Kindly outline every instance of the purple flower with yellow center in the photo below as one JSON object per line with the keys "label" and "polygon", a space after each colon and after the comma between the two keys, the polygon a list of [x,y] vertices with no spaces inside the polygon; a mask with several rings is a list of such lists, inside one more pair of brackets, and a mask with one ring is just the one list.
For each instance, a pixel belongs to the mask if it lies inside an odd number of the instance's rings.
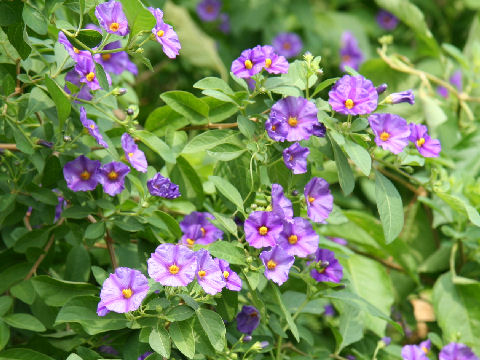
{"label": "purple flower with yellow center", "polygon": [[286,32],[284,33],[280,33],[273,39],[272,44],[276,52],[280,55],[284,56],[288,58],[294,57],[298,55],[302,49],[303,45],[301,38],[295,33],[290,33]]}
{"label": "purple flower with yellow center", "polygon": [[[87,54],[88,55],[83,55],[77,58],[77,62],[74,69],[80,76],[80,82],[85,84],[92,90],[97,90],[101,88],[101,87],[97,78],[95,67],[95,64],[91,55]],[[110,78],[108,74],[106,74],[109,85],[111,82]]]}
{"label": "purple flower with yellow center", "polygon": [[284,195],[283,187],[279,184],[272,184],[271,197],[272,209],[273,213],[277,215],[281,220],[288,222],[293,222],[293,210],[291,201]]}
{"label": "purple flower with yellow center", "polygon": [[193,224],[189,227],[188,227],[182,236],[179,242],[180,243],[188,246],[191,247],[196,243],[198,239],[202,237],[201,225],[197,224]]}
{"label": "purple flower with yellow center", "polygon": [[147,181],[147,187],[151,195],[157,196],[169,199],[173,199],[177,198],[182,195],[179,190],[179,186],[175,184],[168,178],[164,177],[158,172],[153,178]]}
{"label": "purple flower with yellow center", "polygon": [[286,167],[290,169],[295,174],[302,174],[307,172],[307,158],[310,152],[310,151],[307,147],[303,147],[298,143],[294,143],[289,147],[283,150],[283,157]]}
{"label": "purple flower with yellow center", "polygon": [[237,328],[239,332],[249,335],[251,335],[253,331],[257,328],[260,322],[260,314],[258,310],[253,306],[244,305],[241,311],[237,314],[236,318],[237,324]]}
{"label": "purple flower with yellow center", "polygon": [[[124,71],[128,71],[135,75],[138,73],[138,69],[134,63],[130,61],[128,54],[124,51],[118,51],[120,52],[110,53],[96,54],[94,57],[95,61],[101,65],[102,65],[105,71],[119,75]],[[113,50],[121,48],[121,41],[116,41],[106,45],[103,50]]]}
{"label": "purple flower with yellow center", "polygon": [[102,136],[99,131],[97,124],[93,121],[89,119],[87,119],[87,116],[86,111],[84,107],[80,107],[80,120],[82,124],[87,130],[92,137],[96,140],[98,144],[106,148],[108,148],[108,144],[104,141]]}
{"label": "purple flower with yellow center", "polygon": [[[80,74],[79,74],[74,70],[72,70],[67,73],[65,77],[65,81],[68,82],[67,81],[75,85],[79,88],[79,91],[73,95],[67,85],[64,86],[64,90],[69,94],[71,94],[76,98],[85,100],[90,101],[93,97],[90,92],[89,87],[84,86],[80,81],[81,79]],[[75,102],[80,102],[76,100]]]}
{"label": "purple flower with yellow center", "polygon": [[154,34],[156,41],[162,45],[163,52],[170,58],[176,58],[177,55],[179,55],[179,50],[181,49],[181,45],[179,41],[177,33],[174,31],[172,26],[168,24],[163,21],[163,13],[160,9],[156,8],[149,7],[148,10],[153,14],[157,21],[156,26],[152,29],[152,33]]}
{"label": "purple flower with yellow center", "polygon": [[105,193],[114,196],[120,193],[124,190],[124,180],[126,175],[130,172],[130,168],[126,165],[120,162],[111,162],[102,166],[98,173],[99,177],[99,181],[102,185]]}
{"label": "purple flower with yellow center", "polygon": [[313,177],[306,185],[304,189],[304,194],[307,206],[307,213],[310,219],[315,222],[320,223],[327,219],[329,215],[333,208],[333,197],[330,192],[329,185],[327,181],[321,178],[317,177]]}
{"label": "purple flower with yellow center", "polygon": [[382,9],[377,13],[376,20],[377,22],[380,27],[385,30],[394,30],[397,26],[399,21],[397,17],[391,13],[383,9]]}
{"label": "purple flower with yellow center", "polygon": [[270,250],[261,252],[259,256],[265,266],[265,270],[264,274],[267,279],[271,280],[281,286],[288,278],[289,271],[294,262],[295,259],[293,255],[289,255],[281,246],[273,246]]}
{"label": "purple flower with yellow center", "polygon": [[214,295],[221,292],[222,288],[226,285],[225,279],[221,270],[217,263],[213,259],[209,253],[206,249],[200,249],[195,253],[197,258],[197,265],[196,274],[197,280],[200,285],[207,294]]}
{"label": "purple flower with yellow center", "polygon": [[87,191],[94,190],[98,183],[98,171],[101,165],[100,161],[96,160],[91,160],[81,154],[78,158],[65,164],[63,172],[68,188],[76,192],[79,191]]}
{"label": "purple flower with yellow center", "polygon": [[360,75],[356,76],[345,75],[338,80],[329,92],[329,103],[333,110],[345,115],[357,115],[368,114],[372,112],[377,108],[378,94],[372,82]]}
{"label": "purple flower with yellow center", "polygon": [[284,73],[288,73],[289,64],[285,57],[277,54],[272,46],[266,45],[261,47],[261,51],[263,52],[264,56],[264,66],[265,70],[269,73],[277,74]]}
{"label": "purple flower with yellow center", "polygon": [[[204,245],[209,244],[217,240],[221,240],[223,237],[223,231],[219,229],[207,219],[215,219],[214,216],[207,212],[193,212],[183,218],[183,220],[180,223],[180,229],[184,232],[184,236],[182,236],[182,242],[192,246],[195,243]],[[192,233],[188,231],[193,227],[198,228]]]}
{"label": "purple flower with yellow center", "polygon": [[395,154],[400,154],[408,144],[410,133],[410,129],[405,119],[395,114],[381,113],[370,115],[368,119],[372,130],[375,136],[375,143],[379,146],[386,150],[388,150]]}
{"label": "purple flower with yellow center", "polygon": [[148,266],[148,273],[151,278],[165,286],[187,286],[195,277],[197,266],[197,261],[195,253],[187,247],[183,245],[177,245],[166,243],[158,246],[147,262]]}
{"label": "purple flower with yellow center", "polygon": [[292,224],[285,222],[283,225],[283,229],[276,243],[285,250],[287,254],[300,257],[306,257],[310,254],[314,253],[318,248],[319,238],[309,221],[300,217],[295,217]]}
{"label": "purple flower with yellow center", "polygon": [[266,120],[265,124],[265,128],[270,138],[276,141],[281,142],[285,141],[286,137],[288,133],[288,126],[285,122],[279,121],[281,120],[274,118],[270,117]]}
{"label": "purple flower with yellow center", "polygon": [[406,345],[402,347],[401,355],[403,360],[429,360],[425,353],[419,346],[415,345]]}
{"label": "purple flower with yellow center", "polygon": [[358,71],[360,65],[363,61],[364,57],[362,52],[358,45],[358,43],[356,39],[352,33],[346,30],[342,35],[342,39],[341,40],[342,46],[340,50],[340,55],[341,59],[340,68],[341,71],[345,71],[345,66],[348,66]]}
{"label": "purple flower with yellow center", "polygon": [[438,157],[441,150],[441,142],[437,139],[432,139],[428,134],[428,130],[427,126],[419,124],[409,123],[410,131],[410,135],[409,140],[414,143],[417,149],[423,157]]}
{"label": "purple flower with yellow center", "polygon": [[202,21],[209,22],[214,21],[219,16],[220,10],[222,4],[220,0],[203,0],[198,3],[196,10],[199,17]]}
{"label": "purple flower with yellow center", "polygon": [[96,6],[95,13],[101,27],[105,29],[108,33],[123,36],[127,35],[129,32],[128,22],[123,10],[121,3],[113,0],[108,1],[110,2],[102,3]]}
{"label": "purple flower with yellow center", "polygon": [[135,143],[134,139],[127,133],[124,133],[121,138],[122,147],[125,153],[125,157],[134,168],[139,171],[146,173],[148,164],[147,163],[145,155],[138,147]]}
{"label": "purple flower with yellow center", "polygon": [[241,78],[248,78],[262,71],[265,64],[265,58],[260,46],[256,46],[255,48],[242,51],[241,56],[232,62],[231,70],[234,75]]}
{"label": "purple flower with yellow center", "polygon": [[439,360],[480,360],[466,344],[452,342],[447,345],[443,347],[439,355]]}
{"label": "purple flower with yellow center", "polygon": [[431,341],[432,340],[428,339],[422,342],[417,346],[419,346],[421,350],[423,350],[425,354],[428,354],[430,352],[431,346]]}
{"label": "purple flower with yellow center", "polygon": [[229,15],[225,13],[221,13],[219,17],[220,17],[220,23],[218,27],[220,31],[221,31],[225,34],[229,34],[231,31],[230,19]]}
{"label": "purple flower with yellow center", "polygon": [[315,124],[314,124],[312,128],[312,132],[311,132],[313,136],[321,137],[325,137],[326,133],[326,128],[324,124],[319,122]]}
{"label": "purple flower with yellow center", "polygon": [[384,102],[388,104],[395,104],[407,102],[411,105],[415,105],[415,98],[414,94],[412,90],[409,90],[397,93],[393,93],[389,95],[385,98]]}
{"label": "purple flower with yellow center", "polygon": [[263,211],[257,211],[251,213],[244,224],[244,228],[246,240],[251,247],[260,248],[274,246],[279,235],[283,228],[282,219],[275,214],[276,213]]}
{"label": "purple flower with yellow center", "polygon": [[65,35],[61,30],[58,34],[58,42],[62,44],[63,45],[65,49],[74,61],[76,62],[79,57],[85,55],[89,56],[90,55],[89,51],[84,50],[80,50],[72,45]]}
{"label": "purple flower with yellow center", "polygon": [[313,126],[318,123],[317,114],[317,109],[314,103],[302,97],[297,97],[289,96],[278,101],[272,106],[270,114],[271,121],[277,120],[287,125],[288,132],[287,130],[286,140],[291,141],[308,140],[312,134]]}
{"label": "purple flower with yellow center", "polygon": [[339,283],[343,276],[343,268],[336,258],[334,252],[326,249],[319,248],[316,253],[315,260],[316,263],[314,268],[310,272],[311,276],[318,282],[330,282]]}
{"label": "purple flower with yellow center", "polygon": [[120,267],[104,281],[100,295],[99,312],[104,315],[108,312],[111,311],[119,313],[125,313],[136,310],[139,308],[149,289],[148,280],[140,271],[126,267]]}
{"label": "purple flower with yellow center", "polygon": [[232,271],[230,267],[228,262],[226,260],[215,258],[214,260],[217,265],[222,273],[227,289],[231,290],[232,291],[241,291],[242,287],[242,281],[236,272]]}

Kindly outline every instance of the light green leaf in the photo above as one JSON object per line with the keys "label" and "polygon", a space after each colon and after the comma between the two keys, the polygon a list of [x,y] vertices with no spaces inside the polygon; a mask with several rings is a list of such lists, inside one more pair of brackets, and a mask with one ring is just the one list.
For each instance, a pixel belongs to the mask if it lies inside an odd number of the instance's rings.
{"label": "light green leaf", "polygon": [[151,331],[149,338],[149,345],[155,352],[168,359],[170,358],[171,347],[171,343],[170,336],[164,328],[158,328]]}
{"label": "light green leaf", "polygon": [[235,138],[237,136],[236,133],[230,130],[211,130],[202,133],[193,138],[184,148],[181,153],[187,154],[196,153],[208,150],[220,144],[227,143],[231,143]]}
{"label": "light green leaf", "polygon": [[109,86],[106,74],[101,64],[95,63],[95,70],[96,76],[98,80],[100,86],[103,90],[107,91],[109,90]]}
{"label": "light green leaf", "polygon": [[371,169],[371,165],[372,161],[369,152],[364,148],[360,145],[353,141],[348,138],[345,138],[345,143],[343,147],[346,152],[351,159],[360,169],[366,176],[369,176]]}
{"label": "light green leaf", "polygon": [[33,285],[36,291],[48,306],[63,306],[67,301],[76,296],[89,295],[95,295],[99,293],[97,287],[87,283],[63,281],[61,280],[55,279],[45,275],[43,275],[32,278]]}
{"label": "light green leaf", "polygon": [[347,159],[344,154],[341,148],[337,144],[336,142],[332,140],[332,145],[334,153],[335,162],[337,167],[339,180],[340,185],[345,195],[349,195],[353,191],[355,184],[355,180],[354,176]]}
{"label": "light green leaf", "polygon": [[129,43],[134,39],[139,32],[144,31],[149,35],[156,24],[156,20],[152,13],[144,7],[140,0],[119,0],[122,4],[123,10],[127,18],[130,30],[129,39]]}
{"label": "light green leaf", "polygon": [[197,315],[198,319],[210,342],[214,349],[220,352],[224,349],[226,341],[225,340],[226,329],[223,321],[221,317],[216,312],[202,308],[197,309]]}
{"label": "light green leaf", "polygon": [[222,93],[230,95],[234,95],[234,93],[230,86],[222,79],[214,77],[207,77],[205,78],[200,80],[196,82],[193,86],[195,88],[206,90],[208,89],[221,91]]}
{"label": "light green leaf", "polygon": [[55,81],[46,76],[45,79],[45,84],[47,87],[50,95],[55,103],[57,110],[57,114],[59,121],[59,128],[63,131],[63,125],[65,121],[68,117],[71,111],[71,103],[64,92]]}
{"label": "light green leaf", "polygon": [[224,241],[217,241],[209,245],[208,249],[211,254],[215,257],[225,260],[231,264],[245,265],[245,252],[240,248],[234,245],[230,242]]}
{"label": "light green leaf", "polygon": [[209,220],[215,225],[220,225],[220,228],[223,228],[235,236],[237,236],[237,226],[233,219],[222,214],[215,212],[212,214],[216,217],[215,218],[214,220]]}
{"label": "light green leaf", "polygon": [[187,358],[192,359],[195,353],[195,343],[192,325],[190,321],[187,320],[185,321],[171,323],[169,330],[170,335],[173,342],[181,353],[185,355]]}
{"label": "light green leaf", "polygon": [[385,240],[387,244],[395,240],[402,230],[404,223],[404,217],[402,200],[397,190],[390,180],[377,171],[375,171],[375,175],[376,179],[375,184],[375,190],[377,206],[384,232]]}
{"label": "light green leaf", "polygon": [[235,145],[231,144],[220,144],[210,150],[207,150],[207,154],[217,160],[222,161],[229,161],[237,158],[247,151],[245,148],[241,148]]}
{"label": "light green leaf", "polygon": [[37,332],[41,332],[46,331],[45,326],[36,318],[30,314],[24,313],[14,313],[4,316],[2,319],[4,322],[13,327]]}
{"label": "light green leaf", "polygon": [[155,135],[145,130],[136,130],[132,135],[139,138],[143,143],[160,156],[167,162],[172,163],[176,163],[175,155],[168,145],[165,142]]}
{"label": "light green leaf", "polygon": [[200,99],[196,97],[192,94],[188,92],[184,91],[170,91],[160,95],[160,98],[175,111],[184,116],[185,118],[193,123],[201,123],[208,118],[209,112],[209,106]]}
{"label": "light green leaf", "polygon": [[271,284],[271,289],[272,287],[277,302],[287,322],[288,326],[289,327],[297,342],[299,342],[300,341],[299,334],[297,327],[290,313],[286,308],[284,304],[279,290],[277,286],[272,283]]}
{"label": "light green leaf", "polygon": [[454,195],[449,195],[451,194],[437,192],[436,195],[440,198],[446,203],[454,210],[468,217],[471,222],[477,226],[480,226],[480,216],[477,210],[472,206],[465,201],[458,197]]}
{"label": "light green leaf", "polygon": [[[4,322],[0,320],[0,350],[1,350],[6,346],[9,341],[10,337],[10,329]],[[1,357],[1,353],[0,355]]]}
{"label": "light green leaf", "polygon": [[0,360],[34,360],[32,359],[39,360],[55,360],[51,357],[30,349],[24,348],[13,348],[4,351],[0,353]]}
{"label": "light green leaf", "polygon": [[242,212],[244,211],[243,204],[243,200],[240,194],[236,188],[227,180],[217,176],[209,176],[209,180],[213,182],[218,191],[230,201]]}
{"label": "light green leaf", "polygon": [[359,309],[355,307],[349,306],[345,306],[340,315],[339,324],[339,332],[341,336],[341,342],[337,342],[336,352],[340,352],[344,348],[349,345],[359,340],[363,337],[364,323]]}

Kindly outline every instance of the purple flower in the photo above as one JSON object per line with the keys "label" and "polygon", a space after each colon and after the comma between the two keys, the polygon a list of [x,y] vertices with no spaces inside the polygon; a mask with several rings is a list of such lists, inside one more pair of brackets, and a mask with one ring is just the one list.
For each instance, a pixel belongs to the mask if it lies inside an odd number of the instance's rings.
{"label": "purple flower", "polygon": [[148,273],[151,278],[165,286],[185,286],[192,282],[195,276],[197,264],[196,256],[194,252],[184,245],[177,245],[166,243],[158,246],[147,262],[148,266]]}
{"label": "purple flower", "polygon": [[283,157],[286,167],[290,169],[295,174],[302,174],[307,172],[307,158],[310,152],[310,151],[307,147],[303,147],[297,142],[289,147],[283,150]]}
{"label": "purple flower", "polygon": [[110,354],[118,357],[119,353],[116,349],[111,346],[107,345],[103,345],[98,348],[98,350],[101,352],[106,354]]}
{"label": "purple flower", "polygon": [[371,113],[377,108],[378,94],[372,82],[360,75],[356,76],[345,75],[338,80],[329,92],[329,103],[334,111],[338,112],[345,115],[358,115]]}
{"label": "purple flower", "polygon": [[356,39],[352,33],[346,30],[342,35],[342,46],[340,50],[341,61],[340,68],[341,71],[345,71],[345,66],[348,66],[358,71],[360,65],[363,61],[364,57],[362,52],[358,45],[358,43]]}
{"label": "purple flower", "polygon": [[[127,53],[124,51],[118,51],[120,52],[110,53],[96,54],[94,57],[95,61],[101,65],[102,65],[105,71],[119,75],[124,71],[128,71],[136,75],[138,72],[136,65],[132,62],[130,60]],[[109,50],[120,49],[121,45],[120,41],[115,41],[104,46],[104,50]]]}
{"label": "purple flower", "polygon": [[330,282],[339,283],[343,276],[343,268],[336,258],[334,252],[326,249],[319,248],[316,253],[315,261],[316,263],[315,268],[311,270],[311,276],[319,282]]}
{"label": "purple flower", "polygon": [[346,355],[346,359],[349,360],[356,360],[356,357],[353,355]]}
{"label": "purple flower", "polygon": [[308,140],[312,134],[313,126],[318,123],[317,114],[317,109],[314,103],[302,97],[297,97],[289,96],[276,102],[271,108],[270,117],[272,123],[276,120],[281,122],[287,125],[288,132],[287,130],[286,140],[291,141]]}
{"label": "purple flower", "polygon": [[202,21],[209,22],[214,21],[219,15],[220,9],[222,4],[220,0],[202,0],[202,1],[198,3],[196,10],[199,17]]}
{"label": "purple flower", "polygon": [[437,93],[441,96],[445,98],[447,98],[449,94],[449,92],[447,88],[442,86],[438,86],[437,89]]}
{"label": "purple flower", "polygon": [[324,124],[319,122],[315,124],[314,124],[312,128],[312,132],[311,132],[313,136],[321,137],[325,137],[326,132],[326,128]]}
{"label": "purple flower", "polygon": [[439,355],[439,360],[480,360],[473,352],[469,347],[461,343],[456,343],[452,342],[445,346],[441,351]]}
{"label": "purple flower", "polygon": [[58,196],[58,204],[56,205],[55,212],[55,217],[53,223],[55,223],[60,219],[63,209],[67,206],[67,202],[64,198],[63,196]]}
{"label": "purple flower", "polygon": [[220,31],[221,31],[225,34],[229,34],[231,31],[230,20],[229,15],[225,13],[221,13],[220,16],[220,23],[218,27]]}
{"label": "purple flower", "polygon": [[104,141],[102,136],[99,131],[97,124],[93,121],[89,119],[87,119],[87,116],[86,111],[84,107],[80,107],[80,120],[82,124],[87,130],[92,137],[96,140],[98,144],[106,148],[108,148],[108,144]]}
{"label": "purple flower", "polygon": [[449,79],[450,83],[458,89],[458,91],[462,91],[462,74],[461,70],[456,70],[451,76]]}
{"label": "purple flower", "polygon": [[236,318],[238,331],[248,335],[251,335],[253,331],[257,328],[260,322],[260,316],[259,312],[256,308],[252,306],[244,305],[239,313],[238,313]]}
{"label": "purple flower", "polygon": [[285,141],[288,131],[289,126],[285,122],[279,121],[281,120],[274,118],[270,117],[266,120],[265,124],[265,128],[270,138],[276,141],[281,142]]}
{"label": "purple flower", "polygon": [[201,249],[196,252],[197,264],[196,276],[198,282],[205,292],[211,295],[214,295],[221,291],[226,284],[225,279],[221,270],[217,263],[213,259],[209,253],[206,249]]}
{"label": "purple flower", "polygon": [[330,192],[329,185],[324,179],[317,177],[313,177],[306,185],[304,189],[304,195],[306,200],[307,208],[307,213],[310,219],[315,222],[320,223],[327,219],[333,207],[333,197]]}
{"label": "purple flower", "polygon": [[139,308],[149,289],[148,280],[140,271],[125,267],[120,267],[104,281],[100,295],[100,301],[98,307],[97,314],[100,316],[104,316],[107,312],[112,311],[119,313],[125,313],[136,310]]}
{"label": "purple flower", "polygon": [[384,101],[388,104],[395,104],[407,102],[411,105],[414,105],[415,101],[415,97],[413,91],[411,90],[401,92],[397,93],[393,93],[387,96]]}
{"label": "purple flower", "polygon": [[368,119],[372,130],[375,136],[375,143],[379,146],[386,150],[388,150],[395,154],[400,154],[408,144],[410,133],[410,129],[406,121],[406,120],[395,114],[381,113],[370,115]]}
{"label": "purple flower", "polygon": [[96,6],[95,13],[101,27],[105,29],[109,33],[121,36],[126,36],[129,32],[128,21],[123,11],[122,4],[119,2],[112,0],[108,1],[110,2],[102,3]]}
{"label": "purple flower", "polygon": [[284,73],[288,73],[289,64],[285,57],[280,55],[276,54],[274,48],[268,45],[260,47],[264,55],[264,66],[265,70],[269,73],[277,74]]}
{"label": "purple flower", "polygon": [[[86,87],[80,84],[82,83],[80,82],[81,78],[80,74],[75,71],[76,70],[72,70],[67,73],[65,77],[65,81],[68,82],[67,81],[75,85],[80,88],[78,92],[79,93],[72,94],[74,96],[79,99],[90,101],[93,97],[90,92],[89,87]],[[71,92],[69,88],[65,84],[64,89],[68,94],[71,94]],[[78,103],[80,101],[74,101]]]}
{"label": "purple flower", "polygon": [[144,360],[150,355],[154,353],[152,352],[148,351],[138,357],[137,360]]}
{"label": "purple flower", "polygon": [[385,345],[386,346],[390,345],[391,342],[391,338],[389,337],[382,337],[381,340]]}
{"label": "purple flower", "polygon": [[84,50],[80,50],[72,45],[65,35],[61,30],[58,34],[58,42],[62,44],[63,45],[65,49],[74,61],[76,62],[79,57],[85,55],[89,56],[90,55],[89,51]]}
{"label": "purple flower", "polygon": [[272,184],[271,197],[272,208],[273,213],[277,215],[281,219],[287,222],[293,222],[293,210],[291,201],[284,195],[283,187],[278,184]]}
{"label": "purple flower", "polygon": [[376,87],[377,94],[379,95],[386,91],[388,87],[389,86],[385,83],[382,84]]}
{"label": "purple flower", "polygon": [[419,124],[409,123],[410,131],[410,135],[409,140],[414,143],[417,149],[423,157],[438,157],[441,150],[441,142],[437,139],[432,139],[428,134],[428,130],[427,126]]}
{"label": "purple flower", "polygon": [[430,351],[431,347],[431,341],[432,340],[428,339],[422,342],[418,345],[422,351],[423,350],[427,355]]}
{"label": "purple flower", "polygon": [[336,237],[329,237],[327,238],[334,242],[341,245],[346,246],[348,243],[345,239]]}
{"label": "purple flower", "polygon": [[224,281],[226,282],[226,286],[228,290],[235,291],[241,291],[242,287],[242,281],[236,272],[232,271],[230,267],[228,262],[225,260],[216,258],[214,260],[217,265],[220,269],[223,275]]}
{"label": "purple flower", "polygon": [[163,13],[160,9],[156,8],[149,7],[148,10],[153,14],[157,21],[156,25],[152,30],[156,40],[162,45],[163,52],[170,58],[174,58],[178,55],[181,48],[177,33],[173,29],[173,27],[163,21]]}
{"label": "purple flower", "polygon": [[[215,219],[214,216],[207,212],[193,212],[185,217],[180,223],[180,227],[184,233],[182,237],[182,242],[189,245],[198,244],[206,245],[223,238],[223,231],[214,226],[208,219]],[[190,231],[192,227],[196,228],[193,233]]]}
{"label": "purple flower", "polygon": [[125,157],[134,168],[139,171],[146,173],[148,164],[147,163],[145,155],[138,147],[135,143],[134,139],[127,133],[124,133],[121,138],[122,147],[125,153]]}
{"label": "purple flower", "polygon": [[273,39],[272,44],[276,52],[280,55],[284,56],[288,58],[294,57],[298,55],[302,49],[303,46],[301,38],[295,33],[280,33]]}
{"label": "purple flower", "polygon": [[241,56],[232,62],[231,70],[234,75],[241,78],[248,78],[260,72],[263,68],[265,64],[265,58],[260,46],[256,46],[255,48],[242,51]]}
{"label": "purple flower", "polygon": [[293,255],[289,255],[281,246],[275,246],[269,250],[262,251],[260,254],[260,258],[265,266],[265,270],[264,274],[266,278],[273,281],[279,285],[282,285],[288,278],[288,274],[290,269],[293,264],[295,259]]}
{"label": "purple flower", "polygon": [[246,240],[251,247],[260,248],[274,246],[279,235],[283,228],[282,221],[274,212],[257,211],[251,213],[244,224],[244,228]]}
{"label": "purple flower", "polygon": [[309,221],[300,217],[295,217],[292,224],[285,222],[283,229],[276,243],[283,248],[287,254],[300,257],[307,257],[307,255],[314,253],[318,248],[319,238]]}
{"label": "purple flower", "polygon": [[168,178],[164,177],[158,172],[153,178],[147,181],[147,186],[149,191],[151,195],[157,196],[169,199],[173,199],[177,198],[182,195],[179,190],[179,186],[175,184]]}
{"label": "purple flower", "polygon": [[324,306],[324,315],[327,316],[335,316],[336,312],[332,304],[328,304]]}
{"label": "purple flower", "polygon": [[397,17],[391,13],[385,10],[381,9],[377,14],[376,19],[379,26],[385,30],[392,30],[396,28],[398,24],[399,21]]}
{"label": "purple flower", "polygon": [[429,360],[425,353],[419,346],[415,345],[405,345],[407,346],[403,346],[401,353],[403,360]]}
{"label": "purple flower", "polygon": [[68,188],[76,192],[79,191],[87,191],[94,190],[98,183],[98,173],[101,163],[97,160],[91,160],[81,154],[78,158],[65,164],[63,171],[64,177],[67,183]]}
{"label": "purple flower", "polygon": [[85,55],[77,57],[77,62],[75,66],[75,70],[80,76],[80,82],[85,84],[92,90],[97,90],[101,88],[96,75],[95,64],[90,54]]}
{"label": "purple flower", "polygon": [[111,162],[102,166],[98,173],[99,177],[99,181],[102,185],[105,193],[114,196],[120,193],[124,190],[124,180],[126,175],[130,172],[130,168],[126,165],[120,162]]}

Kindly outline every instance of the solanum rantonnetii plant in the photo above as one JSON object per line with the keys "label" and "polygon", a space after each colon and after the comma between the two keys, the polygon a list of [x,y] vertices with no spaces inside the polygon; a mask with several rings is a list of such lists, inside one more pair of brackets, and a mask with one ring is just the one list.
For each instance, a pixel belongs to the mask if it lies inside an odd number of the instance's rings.
{"label": "solanum rantonnetii plant", "polygon": [[[252,4],[233,11],[237,3],[206,0],[182,8],[168,1],[161,5],[139,0],[59,2],[1,2],[1,68],[5,73],[1,97],[0,220],[2,236],[0,317],[0,358],[15,359],[183,358],[210,359],[433,359],[478,359],[478,261],[478,184],[469,172],[477,167],[475,150],[478,69],[472,66],[465,86],[453,65],[476,64],[478,42],[473,35],[464,53],[445,43],[441,51],[416,7],[407,1],[376,1],[386,9],[377,15],[378,25],[387,32],[408,24],[421,43],[421,50],[449,65],[444,75],[431,70],[416,57],[411,61],[395,52],[392,35],[380,37],[379,58],[371,58],[362,46],[361,33],[344,28],[338,39],[338,60],[310,54],[311,41],[286,28],[248,49],[238,47],[230,53],[228,77],[213,42],[192,19],[187,9],[225,36],[243,30],[239,12]],[[165,66],[182,76],[198,65],[218,70],[220,77],[188,78],[188,86],[156,94],[165,104],[146,114],[147,103],[136,95],[146,74],[157,74]],[[452,141],[452,129],[471,134]],[[313,31],[314,23],[304,22],[302,32]],[[159,65],[150,63],[160,53],[166,56]],[[398,82],[398,72],[409,75]]]}

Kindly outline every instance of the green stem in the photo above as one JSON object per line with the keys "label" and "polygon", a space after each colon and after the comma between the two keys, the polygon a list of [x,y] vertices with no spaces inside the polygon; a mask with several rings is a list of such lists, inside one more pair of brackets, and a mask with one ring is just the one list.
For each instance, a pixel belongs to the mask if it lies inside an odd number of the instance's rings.
{"label": "green stem", "polygon": [[64,59],[62,63],[59,66],[56,72],[50,77],[53,79],[55,79],[61,72],[64,66],[70,57],[68,54]]}

